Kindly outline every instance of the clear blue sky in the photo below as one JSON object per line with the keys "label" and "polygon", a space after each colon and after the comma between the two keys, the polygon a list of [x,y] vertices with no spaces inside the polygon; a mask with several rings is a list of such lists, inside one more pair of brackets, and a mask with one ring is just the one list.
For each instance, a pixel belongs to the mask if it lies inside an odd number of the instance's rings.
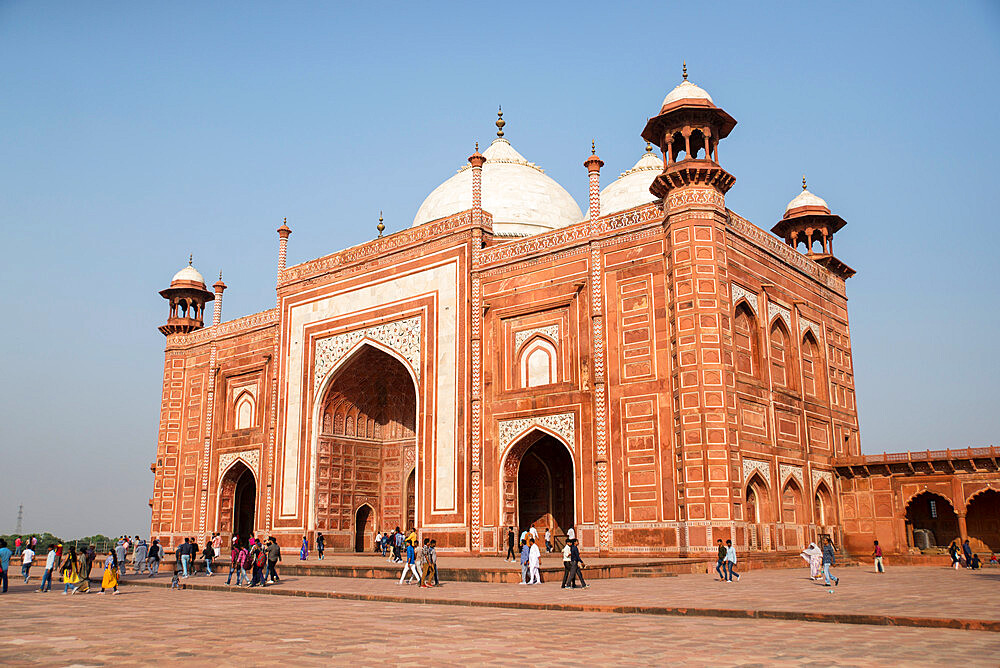
{"label": "clear blue sky", "polygon": [[390,232],[407,227],[424,196],[462,164],[475,142],[491,140],[497,104],[505,107],[506,135],[526,158],[540,164],[586,208],[585,159],[593,136],[606,163],[605,181],[632,166],[644,147],[638,133],[680,77],[680,62],[740,124],[720,148],[721,162],[738,178],[727,204],[759,226],[769,229],[798,190],[801,176],[849,222],[835,242],[839,257],[858,270],[849,290],[862,440],[865,451],[966,447],[998,441],[997,274],[996,166],[1000,145],[1000,6],[996,2],[802,3],[589,3],[145,3],[7,2],[0,3],[0,220],[3,237],[0,420],[0,532],[13,531],[18,503],[25,504],[25,530],[51,529],[66,535],[147,531],[161,383],[165,303],[157,294],[191,254],[207,279],[225,269],[227,319],[269,308],[274,300],[276,229],[284,215],[292,228],[290,264],[370,239],[381,208]]}

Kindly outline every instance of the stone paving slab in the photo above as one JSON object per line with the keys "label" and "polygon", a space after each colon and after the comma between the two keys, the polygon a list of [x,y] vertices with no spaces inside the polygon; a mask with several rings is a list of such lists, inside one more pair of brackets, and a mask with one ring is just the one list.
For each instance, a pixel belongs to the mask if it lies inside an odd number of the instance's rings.
{"label": "stone paving slab", "polygon": [[[398,585],[387,580],[294,576],[286,576],[281,583],[252,591],[271,594],[389,602],[434,603],[480,607],[515,608],[747,618],[788,619],[823,622],[972,629],[1000,632],[1000,571],[976,572],[936,567],[891,567],[881,576],[863,568],[840,569],[841,586],[827,587],[808,578],[808,569],[747,572],[738,583],[722,583],[713,575],[684,575],[668,579],[622,579],[597,581],[586,590],[562,590],[558,579],[535,586],[456,582],[429,589]],[[181,581],[193,588],[226,589],[224,577],[195,576]],[[169,575],[152,580],[137,577],[136,584],[167,585]]]}
{"label": "stone paving slab", "polygon": [[151,664],[197,666],[309,665],[504,666],[523,663],[532,665],[781,666],[897,666],[960,665],[966,668],[995,665],[1000,652],[1000,635],[947,629],[918,629],[848,625],[829,626],[790,621],[657,617],[653,616],[416,605],[285,597],[232,595],[222,592],[125,587],[120,596],[33,594],[21,586],[0,597],[5,614],[0,627],[0,664],[27,666],[126,666]]}

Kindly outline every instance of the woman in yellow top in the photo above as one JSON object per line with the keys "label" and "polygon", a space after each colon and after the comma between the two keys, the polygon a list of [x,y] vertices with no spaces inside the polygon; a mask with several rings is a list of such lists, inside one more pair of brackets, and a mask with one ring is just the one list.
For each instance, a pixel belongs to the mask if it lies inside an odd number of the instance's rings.
{"label": "woman in yellow top", "polygon": [[64,586],[64,590],[63,595],[69,594],[71,586],[73,588],[72,593],[75,594],[78,588],[78,584],[81,580],[79,573],[79,565],[75,547],[70,546],[67,556],[60,569],[62,575]]}
{"label": "woman in yellow top", "polygon": [[118,595],[118,584],[119,566],[116,554],[113,550],[107,558],[105,562],[105,568],[102,581],[101,594],[107,589],[112,589],[114,595]]}
{"label": "woman in yellow top", "polygon": [[405,541],[406,542],[414,546],[415,550],[419,545],[417,535],[415,528],[411,527]]}

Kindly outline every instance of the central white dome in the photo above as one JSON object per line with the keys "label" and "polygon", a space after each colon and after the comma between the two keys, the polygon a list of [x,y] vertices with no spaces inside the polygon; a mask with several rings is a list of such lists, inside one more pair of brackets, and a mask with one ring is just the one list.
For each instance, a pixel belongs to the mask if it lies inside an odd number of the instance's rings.
{"label": "central white dome", "polygon": [[[506,236],[525,236],[563,227],[582,221],[583,215],[577,203],[568,192],[533,163],[529,162],[514,149],[506,139],[498,136],[483,153],[487,160],[482,167],[482,208],[492,215],[494,233]],[[429,194],[417,211],[413,223],[413,227],[472,208],[472,177],[471,166],[467,164]]]}

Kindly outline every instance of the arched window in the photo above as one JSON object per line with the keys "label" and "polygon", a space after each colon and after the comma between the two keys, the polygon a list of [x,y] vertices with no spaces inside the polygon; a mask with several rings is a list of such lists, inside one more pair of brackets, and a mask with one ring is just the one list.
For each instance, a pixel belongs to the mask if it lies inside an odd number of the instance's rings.
{"label": "arched window", "polygon": [[345,433],[346,436],[356,436],[354,417],[349,415],[346,420],[346,424]]}
{"label": "arched window", "polygon": [[803,392],[808,396],[819,399],[823,398],[822,367],[822,360],[820,356],[820,347],[811,331],[807,331],[803,337],[801,349],[802,358]]}
{"label": "arched window", "polygon": [[740,303],[736,308],[734,322],[735,365],[738,372],[754,376],[758,375],[759,364],[756,320],[750,308],[744,303]]}
{"label": "arched window", "polygon": [[788,332],[781,318],[775,320],[770,331],[770,364],[772,385],[791,389],[791,375],[789,371],[789,363],[790,353]]}
{"label": "arched window", "polygon": [[244,429],[251,428],[254,423],[254,404],[252,395],[248,392],[244,392],[236,399],[235,410],[235,429]]}
{"label": "arched window", "polygon": [[523,347],[519,357],[519,362],[521,386],[526,388],[546,385],[558,382],[556,361],[557,353],[555,346],[547,339],[540,337],[534,337]]}

